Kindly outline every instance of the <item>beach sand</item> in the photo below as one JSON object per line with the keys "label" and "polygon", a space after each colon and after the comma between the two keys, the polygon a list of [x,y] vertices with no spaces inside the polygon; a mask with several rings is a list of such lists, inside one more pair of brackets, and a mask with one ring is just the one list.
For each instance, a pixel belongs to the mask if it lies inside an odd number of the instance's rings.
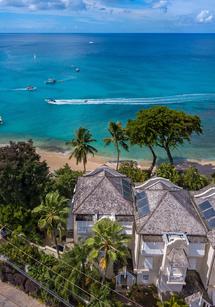
{"label": "beach sand", "polygon": [[[37,148],[37,153],[41,156],[41,160],[45,160],[49,167],[51,172],[62,167],[67,163],[72,169],[77,170],[83,170],[83,164],[76,164],[75,158],[69,159],[69,153],[67,152],[64,153],[60,152],[49,151]],[[215,172],[215,160],[201,160],[187,159],[180,163],[181,164],[176,164],[177,168],[183,170],[189,166],[193,166],[197,168],[202,174],[209,175]],[[111,161],[111,158],[99,156],[97,155],[93,157],[91,156],[88,157],[87,170],[90,171],[104,164],[115,167],[115,163]],[[146,169],[151,165],[151,161],[146,160],[138,162],[142,169]]]}

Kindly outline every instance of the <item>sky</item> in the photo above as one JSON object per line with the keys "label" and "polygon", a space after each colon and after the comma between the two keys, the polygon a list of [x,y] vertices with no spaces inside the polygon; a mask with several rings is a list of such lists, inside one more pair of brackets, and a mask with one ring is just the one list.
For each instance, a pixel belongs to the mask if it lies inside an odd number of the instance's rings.
{"label": "sky", "polygon": [[16,32],[35,33],[51,32],[56,33],[84,33],[113,32],[132,33],[147,32],[145,33],[157,32],[171,33],[173,32],[182,33],[186,32],[209,33],[215,33],[215,0],[0,0],[0,33]]}

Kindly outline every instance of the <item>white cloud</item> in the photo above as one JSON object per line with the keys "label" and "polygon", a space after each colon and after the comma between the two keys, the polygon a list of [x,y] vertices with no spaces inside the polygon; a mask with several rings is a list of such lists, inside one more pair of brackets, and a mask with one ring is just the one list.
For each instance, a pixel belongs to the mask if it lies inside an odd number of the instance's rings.
{"label": "white cloud", "polygon": [[212,13],[211,14],[209,10],[202,10],[197,16],[196,18],[199,23],[208,23],[212,21],[214,17]]}
{"label": "white cloud", "polygon": [[63,10],[67,9],[78,10],[84,10],[86,9],[86,5],[84,0],[0,0],[0,7],[17,8],[25,8],[32,11],[43,10]]}
{"label": "white cloud", "polygon": [[165,12],[167,12],[168,4],[169,4],[169,0],[160,0],[156,2],[155,2],[152,7],[152,8],[156,9],[160,9],[164,11]]}

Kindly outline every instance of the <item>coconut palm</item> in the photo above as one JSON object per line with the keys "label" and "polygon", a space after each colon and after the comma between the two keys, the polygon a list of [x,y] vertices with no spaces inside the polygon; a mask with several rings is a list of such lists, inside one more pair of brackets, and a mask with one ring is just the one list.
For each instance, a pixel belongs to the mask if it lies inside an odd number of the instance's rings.
{"label": "coconut palm", "polygon": [[63,229],[64,231],[66,227],[66,220],[68,213],[68,201],[65,197],[60,196],[58,192],[51,192],[46,195],[45,199],[40,205],[35,208],[34,207],[33,213],[38,214],[40,217],[38,223],[39,228],[42,230],[46,230],[47,235],[51,237],[54,241],[54,243],[56,247],[58,258],[59,256],[59,251],[57,239],[57,235],[61,236]]}
{"label": "coconut palm", "polygon": [[125,129],[123,129],[122,124],[119,122],[110,122],[109,125],[108,130],[111,136],[111,137],[106,138],[105,137],[104,142],[106,146],[111,144],[111,143],[115,146],[117,153],[117,162],[116,169],[118,170],[119,165],[120,153],[120,148],[121,146],[124,150],[128,151],[128,146],[126,142],[128,141],[128,137],[125,132]]}
{"label": "coconut palm", "polygon": [[70,156],[69,159],[72,159],[70,158],[75,157],[76,161],[76,164],[83,162],[84,172],[86,171],[87,158],[88,154],[92,154],[94,157],[94,155],[97,151],[97,149],[89,144],[96,141],[96,140],[92,138],[92,135],[88,129],[81,127],[76,131],[76,133],[75,138],[65,144],[71,145],[73,147],[73,151]]}
{"label": "coconut palm", "polygon": [[126,234],[123,233],[123,227],[118,223],[107,218],[103,218],[94,225],[92,229],[93,235],[86,240],[86,244],[91,250],[89,256],[89,261],[97,261],[100,269],[103,274],[103,283],[106,278],[109,265],[119,261],[125,265],[128,254],[128,250],[127,245],[129,238]]}
{"label": "coconut palm", "polygon": [[[89,249],[84,243],[78,243],[80,244],[74,245],[73,249],[65,253],[64,253],[55,269],[59,273],[55,280],[55,284],[58,291],[58,287],[60,295],[66,299],[70,299],[71,292],[74,294],[74,298],[79,301],[80,297],[82,302],[90,301],[90,297],[85,295],[89,287],[93,281],[90,277],[97,279],[99,278],[99,274],[98,269],[92,268],[90,264],[86,261],[89,253]],[[70,293],[68,289],[72,289]],[[82,291],[81,289],[86,290]]]}

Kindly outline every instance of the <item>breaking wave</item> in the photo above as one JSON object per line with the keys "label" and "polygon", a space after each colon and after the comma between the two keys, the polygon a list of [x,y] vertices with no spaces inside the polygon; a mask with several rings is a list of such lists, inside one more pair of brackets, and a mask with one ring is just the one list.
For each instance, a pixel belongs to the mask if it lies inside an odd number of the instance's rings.
{"label": "breaking wave", "polygon": [[189,102],[201,102],[215,100],[215,93],[210,93],[204,94],[206,93],[202,94],[186,94],[178,95],[163,97],[141,98],[116,98],[94,99],[46,99],[46,100],[49,104],[60,105],[116,105],[145,105],[168,104],[177,104]]}

